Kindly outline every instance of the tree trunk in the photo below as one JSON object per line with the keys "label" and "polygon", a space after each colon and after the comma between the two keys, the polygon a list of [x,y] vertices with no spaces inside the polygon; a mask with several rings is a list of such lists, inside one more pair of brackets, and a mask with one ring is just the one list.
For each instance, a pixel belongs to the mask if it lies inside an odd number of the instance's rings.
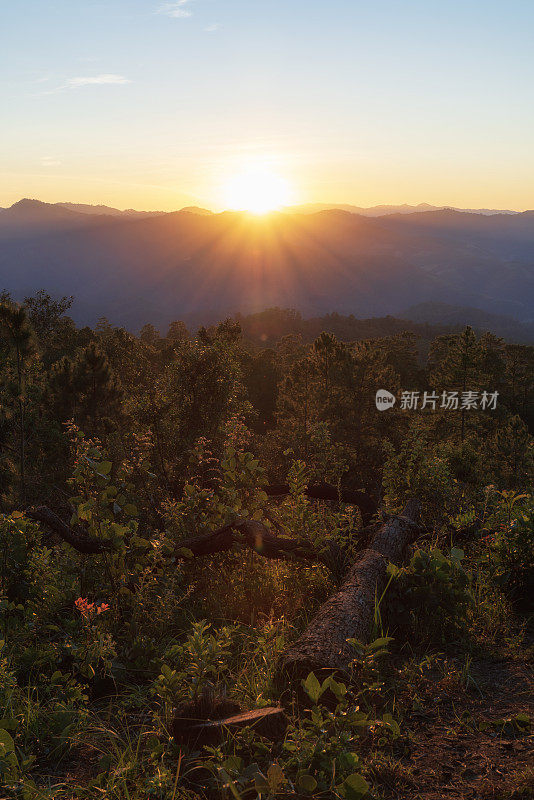
{"label": "tree trunk", "polygon": [[346,639],[354,638],[363,643],[368,639],[374,615],[375,604],[380,598],[386,586],[388,562],[401,563],[407,546],[414,540],[418,532],[419,502],[412,499],[406,506],[403,515],[392,517],[376,534],[369,548],[361,553],[341,587],[319,610],[303,634],[282,656],[277,673],[285,679],[288,675],[294,679],[305,678],[310,672],[333,671],[349,673],[355,653]]}

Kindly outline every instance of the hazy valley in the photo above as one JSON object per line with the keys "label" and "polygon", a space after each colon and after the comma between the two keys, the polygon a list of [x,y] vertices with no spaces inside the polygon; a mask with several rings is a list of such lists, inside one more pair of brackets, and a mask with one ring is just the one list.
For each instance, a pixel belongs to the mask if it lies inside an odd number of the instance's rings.
{"label": "hazy valley", "polygon": [[72,314],[78,323],[93,324],[102,314],[115,323],[135,329],[148,321],[163,326],[175,318],[206,316],[216,319],[226,314],[254,312],[272,306],[293,307],[310,316],[333,311],[363,317],[405,314],[407,308],[423,303],[443,303],[458,307],[469,307],[526,323],[531,322],[534,286],[534,212],[489,214],[442,210],[389,213],[372,217],[333,208],[312,213],[279,212],[260,217],[238,212],[211,213],[197,208],[168,213],[119,212],[105,207],[51,205],[26,199],[0,212],[0,286],[18,299],[40,287],[54,294],[76,296]]}

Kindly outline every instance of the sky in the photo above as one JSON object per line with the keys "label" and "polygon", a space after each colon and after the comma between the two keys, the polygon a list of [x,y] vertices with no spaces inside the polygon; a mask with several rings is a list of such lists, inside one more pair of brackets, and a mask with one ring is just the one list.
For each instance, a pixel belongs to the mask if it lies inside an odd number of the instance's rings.
{"label": "sky", "polygon": [[220,210],[228,204],[228,189],[235,177],[259,167],[285,181],[290,202],[350,203],[360,205],[411,203],[516,209],[534,208],[534,3],[530,0],[424,0],[268,0],[107,0],[0,0],[0,207],[28,196],[51,202],[103,203],[121,208],[170,210],[193,204]]}

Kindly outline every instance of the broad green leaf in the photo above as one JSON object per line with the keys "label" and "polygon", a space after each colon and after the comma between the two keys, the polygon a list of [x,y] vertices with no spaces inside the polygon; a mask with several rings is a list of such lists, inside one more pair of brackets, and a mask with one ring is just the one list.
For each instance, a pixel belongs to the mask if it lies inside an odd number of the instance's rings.
{"label": "broad green leaf", "polygon": [[103,461],[96,465],[97,472],[102,475],[108,475],[110,472],[112,468],[112,462],[107,461]]}
{"label": "broad green leaf", "polygon": [[243,759],[237,756],[230,756],[224,761],[222,766],[227,772],[234,773],[239,773],[243,766]]}
{"label": "broad green leaf", "polygon": [[393,641],[393,637],[383,637],[375,640],[372,643],[368,645],[368,649],[371,651],[377,650],[384,647],[387,647],[390,642]]}
{"label": "broad green leaf", "polygon": [[345,780],[342,785],[343,790],[346,800],[360,800],[367,795],[370,787],[367,781],[359,773],[354,773]]}
{"label": "broad green leaf", "polygon": [[338,682],[331,676],[327,681],[328,686],[336,698],[339,702],[345,696],[347,692],[347,688],[345,684]]}
{"label": "broad green leaf", "polygon": [[164,678],[168,679],[172,677],[173,673],[171,669],[167,664],[163,664],[161,668],[161,672]]}
{"label": "broad green leaf", "polygon": [[275,794],[280,786],[285,782],[285,778],[284,771],[278,764],[272,764],[267,771],[267,781],[270,789],[273,794]]}
{"label": "broad green leaf", "polygon": [[322,693],[321,685],[313,672],[310,672],[306,680],[302,680],[301,683],[306,692],[313,703],[317,703]]}
{"label": "broad green leaf", "polygon": [[145,548],[149,548],[150,546],[150,542],[142,538],[137,536],[133,536],[130,543],[136,547]]}
{"label": "broad green leaf", "polygon": [[308,774],[304,774],[299,777],[298,782],[298,786],[299,790],[308,793],[312,793],[316,789],[318,784],[314,777]]}
{"label": "broad green leaf", "polygon": [[3,760],[4,764],[3,772],[5,777],[12,779],[16,777],[18,773],[18,760],[15,753],[15,747],[13,739],[9,733],[4,729],[0,729],[0,764]]}
{"label": "broad green leaf", "polygon": [[4,729],[0,729],[0,745],[2,746],[4,754],[14,753],[15,747],[13,739],[9,733]]}

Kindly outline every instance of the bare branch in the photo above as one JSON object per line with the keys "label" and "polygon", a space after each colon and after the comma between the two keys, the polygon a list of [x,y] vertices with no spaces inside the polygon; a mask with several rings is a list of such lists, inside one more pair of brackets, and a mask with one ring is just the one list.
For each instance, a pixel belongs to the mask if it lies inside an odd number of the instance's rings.
{"label": "bare branch", "polygon": [[88,538],[82,533],[75,530],[66,523],[54,512],[50,509],[44,506],[29,509],[25,512],[27,517],[45,525],[69,544],[78,551],[85,554],[99,554],[111,549],[111,543],[95,539]]}
{"label": "bare branch", "polygon": [[230,550],[236,545],[244,545],[265,558],[307,562],[329,564],[329,554],[316,551],[310,544],[304,540],[282,537],[275,534],[261,522],[253,520],[239,519],[211,533],[196,537],[180,542],[180,547],[189,549],[195,557],[203,556]]}
{"label": "bare branch", "polygon": [[[244,545],[265,558],[316,563],[324,563],[327,567],[331,563],[333,542],[324,552],[317,552],[307,541],[278,536],[271,531],[261,522],[247,519],[239,519],[208,534],[192,537],[179,543],[178,550],[189,549],[195,558],[231,550],[235,545]],[[89,538],[71,527],[49,508],[42,506],[27,510],[26,515],[30,518],[45,525],[78,551],[85,554],[98,554],[111,550],[110,542]]]}
{"label": "bare branch", "polygon": [[[339,489],[335,486],[325,483],[319,484],[310,484],[306,489],[306,495],[311,499],[315,499],[334,502],[342,502],[347,504],[354,505],[360,509],[364,525],[368,524],[375,513],[377,509],[377,505],[373,499],[367,494],[361,491],[348,489]],[[290,487],[286,484],[263,487],[263,491],[269,496],[273,497],[286,495],[290,493]]]}

